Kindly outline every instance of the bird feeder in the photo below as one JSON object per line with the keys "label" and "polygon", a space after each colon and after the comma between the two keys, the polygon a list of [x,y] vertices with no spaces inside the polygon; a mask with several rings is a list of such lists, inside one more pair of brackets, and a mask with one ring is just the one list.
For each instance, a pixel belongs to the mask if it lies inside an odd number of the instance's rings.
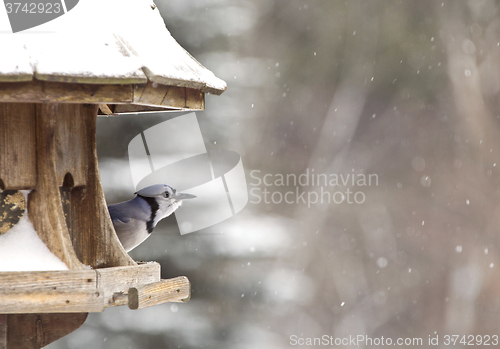
{"label": "bird feeder", "polygon": [[[186,276],[161,281],[159,263],[138,263],[131,259],[120,244],[109,216],[99,176],[96,149],[96,116],[166,111],[203,110],[205,93],[222,94],[227,85],[199,63],[175,41],[167,30],[157,9],[146,1],[138,1],[126,10],[137,20],[127,32],[127,20],[114,31],[78,34],[14,35],[0,37],[2,56],[0,60],[0,190],[0,221],[8,198],[15,197],[19,190],[31,190],[26,205],[30,220],[39,237],[53,254],[67,266],[69,270],[0,272],[0,348],[40,348],[75,330],[84,322],[89,312],[100,312],[108,307],[124,305],[137,309],[168,302],[184,302],[190,298],[190,285]],[[139,28],[144,32],[130,34]]]}

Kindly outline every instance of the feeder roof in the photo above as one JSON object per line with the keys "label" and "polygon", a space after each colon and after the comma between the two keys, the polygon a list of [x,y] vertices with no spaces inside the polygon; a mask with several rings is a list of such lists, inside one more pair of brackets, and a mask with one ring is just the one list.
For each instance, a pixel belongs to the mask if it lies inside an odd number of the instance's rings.
{"label": "feeder roof", "polygon": [[[166,92],[160,97],[148,98],[144,95],[145,91],[169,86],[192,89],[207,93],[219,95],[226,89],[227,84],[202,65],[185,50],[177,42],[170,34],[156,6],[148,0],[89,0],[81,2],[73,9],[57,19],[26,31],[14,34],[0,34],[0,45],[2,49],[0,55],[0,83],[33,81],[109,85],[139,85],[140,95],[136,91],[129,102],[136,105],[143,96],[143,105],[156,106],[165,106]],[[113,101],[104,100],[103,103],[127,103],[123,100]],[[64,33],[59,28],[65,28]]]}

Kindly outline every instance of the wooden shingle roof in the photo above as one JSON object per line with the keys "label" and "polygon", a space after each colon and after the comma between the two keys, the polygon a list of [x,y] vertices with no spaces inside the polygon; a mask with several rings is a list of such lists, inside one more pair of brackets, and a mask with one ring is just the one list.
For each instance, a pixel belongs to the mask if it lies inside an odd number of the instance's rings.
{"label": "wooden shingle roof", "polygon": [[[219,95],[227,88],[226,83],[217,77],[180,46],[170,34],[156,6],[148,0],[105,1],[89,0],[80,3],[71,11],[63,16],[36,28],[51,28],[51,22],[64,21],[65,26],[71,29],[64,32],[26,32],[0,35],[0,101],[10,101],[3,96],[1,92],[10,88],[3,83],[20,82],[33,82],[39,85],[45,82],[104,85],[130,85],[131,94],[129,99],[95,101],[106,104],[130,104],[128,109],[138,105],[165,108],[178,106],[173,99],[185,99],[198,93],[202,97],[207,93]],[[197,97],[197,107],[190,108],[187,101],[185,108],[181,105],[179,109],[203,109],[204,105]],[[47,96],[47,100],[53,101],[52,96]],[[48,90],[41,85],[40,90]],[[93,20],[96,16],[99,20]]]}

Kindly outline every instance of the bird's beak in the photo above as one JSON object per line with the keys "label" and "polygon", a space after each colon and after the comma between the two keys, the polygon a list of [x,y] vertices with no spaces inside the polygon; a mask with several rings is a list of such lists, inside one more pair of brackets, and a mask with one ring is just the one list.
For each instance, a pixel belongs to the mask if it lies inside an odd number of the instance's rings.
{"label": "bird's beak", "polygon": [[176,192],[174,196],[174,199],[178,201],[188,199],[192,199],[197,197],[196,195],[185,193]]}

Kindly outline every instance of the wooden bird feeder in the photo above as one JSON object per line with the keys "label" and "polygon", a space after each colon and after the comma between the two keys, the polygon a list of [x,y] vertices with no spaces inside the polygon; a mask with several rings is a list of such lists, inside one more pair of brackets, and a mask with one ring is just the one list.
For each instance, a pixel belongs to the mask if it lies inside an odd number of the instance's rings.
{"label": "wooden bird feeder", "polygon": [[31,190],[27,204],[30,220],[39,236],[52,253],[65,263],[69,270],[0,272],[0,348],[40,348],[77,329],[86,319],[88,312],[100,312],[108,307],[124,305],[137,309],[167,302],[184,302],[190,298],[190,285],[186,276],[161,281],[159,263],[138,263],[131,259],[120,244],[109,216],[99,176],[96,149],[96,118],[98,114],[141,113],[155,111],[204,110],[204,93],[222,94],[227,84],[201,65],[170,36],[157,9],[139,0],[133,9],[149,31],[150,40],[122,32],[86,34],[77,38],[61,34],[41,35],[15,35],[0,38],[1,47],[9,56],[0,60],[0,189],[4,191]]}

